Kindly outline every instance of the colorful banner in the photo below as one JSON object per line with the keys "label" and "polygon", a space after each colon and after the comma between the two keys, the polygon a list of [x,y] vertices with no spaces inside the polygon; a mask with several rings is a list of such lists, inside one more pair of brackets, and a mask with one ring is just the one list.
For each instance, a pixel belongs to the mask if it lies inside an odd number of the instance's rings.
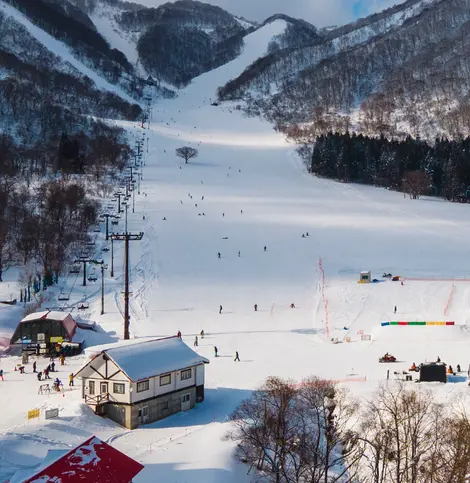
{"label": "colorful banner", "polygon": [[385,321],[381,322],[381,326],[454,326],[456,322],[452,321]]}

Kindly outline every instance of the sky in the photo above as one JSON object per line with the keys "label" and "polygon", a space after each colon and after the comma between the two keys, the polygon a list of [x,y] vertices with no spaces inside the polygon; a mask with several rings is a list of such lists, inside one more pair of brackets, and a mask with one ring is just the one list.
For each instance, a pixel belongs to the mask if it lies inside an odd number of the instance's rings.
{"label": "sky", "polygon": [[[201,0],[211,4],[217,5],[234,14],[259,22],[276,13],[282,13],[306,20],[318,27],[323,27],[333,25],[341,25],[403,2],[405,0]],[[135,2],[150,6],[157,6],[167,2],[169,0],[134,0]]]}

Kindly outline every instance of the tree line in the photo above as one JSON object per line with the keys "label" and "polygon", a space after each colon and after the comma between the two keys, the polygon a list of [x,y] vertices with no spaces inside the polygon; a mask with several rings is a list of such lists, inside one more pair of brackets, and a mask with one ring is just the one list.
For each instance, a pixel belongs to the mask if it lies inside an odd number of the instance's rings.
{"label": "tree line", "polygon": [[470,470],[470,423],[462,401],[458,399],[443,404],[436,401],[431,392],[410,387],[401,382],[380,387],[369,400],[360,401],[353,399],[349,393],[329,381],[311,377],[296,385],[289,381],[272,377],[248,399],[242,402],[232,415],[233,429],[229,437],[237,443],[237,457],[248,466],[257,481],[282,483],[467,483]]}
{"label": "tree line", "polygon": [[470,148],[470,137],[458,140],[439,138],[432,144],[420,139],[415,139],[409,136],[404,140],[390,140],[382,136],[378,138],[347,132],[343,134],[331,132],[317,137],[311,149],[304,147],[301,151],[308,160],[311,172],[320,176],[344,182],[355,182],[404,191],[414,198],[424,194],[442,197],[448,200],[466,202],[470,201],[470,164],[467,154]]}
{"label": "tree line", "polygon": [[124,130],[96,123],[88,133],[68,134],[64,132],[56,140],[55,149],[48,145],[31,148],[16,145],[12,137],[5,134],[0,135],[0,282],[4,271],[13,266],[25,266],[30,279],[37,274],[50,281],[57,281],[58,275],[62,273],[69,261],[79,256],[88,239],[88,232],[91,226],[96,224],[100,207],[97,196],[109,195],[115,181],[126,165],[132,153],[126,141]]}

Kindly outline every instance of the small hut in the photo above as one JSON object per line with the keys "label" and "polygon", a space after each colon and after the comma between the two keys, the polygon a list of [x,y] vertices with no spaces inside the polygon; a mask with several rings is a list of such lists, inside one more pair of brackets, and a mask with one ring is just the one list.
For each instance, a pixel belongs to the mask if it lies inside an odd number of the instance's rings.
{"label": "small hut", "polygon": [[419,382],[441,382],[446,383],[447,381],[446,368],[445,364],[441,363],[429,363],[425,364],[421,364],[420,371]]}
{"label": "small hut", "polygon": [[358,282],[359,283],[370,283],[371,281],[371,271],[361,271],[360,274],[360,278]]}

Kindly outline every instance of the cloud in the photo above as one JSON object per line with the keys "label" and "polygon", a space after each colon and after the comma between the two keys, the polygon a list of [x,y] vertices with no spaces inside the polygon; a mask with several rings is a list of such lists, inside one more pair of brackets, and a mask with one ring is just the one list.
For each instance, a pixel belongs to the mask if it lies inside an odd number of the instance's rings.
{"label": "cloud", "polygon": [[[259,22],[276,13],[282,13],[306,20],[318,27],[333,25],[341,25],[350,22],[359,17],[365,16],[403,2],[405,0],[289,0],[236,0],[206,0],[209,4],[217,5],[234,14]],[[167,0],[133,0],[144,5],[155,7],[167,2]]]}

